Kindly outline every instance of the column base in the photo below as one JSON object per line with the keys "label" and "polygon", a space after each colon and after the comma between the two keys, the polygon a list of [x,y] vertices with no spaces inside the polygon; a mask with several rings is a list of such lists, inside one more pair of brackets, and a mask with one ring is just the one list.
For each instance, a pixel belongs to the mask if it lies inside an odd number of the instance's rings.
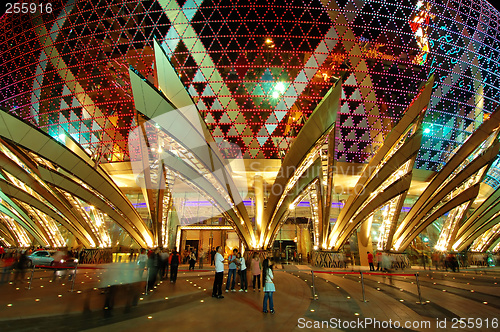
{"label": "column base", "polygon": [[331,268],[343,268],[347,267],[347,262],[345,254],[343,253],[328,251],[312,251],[312,265],[316,267]]}
{"label": "column base", "polygon": [[105,249],[83,249],[80,253],[78,259],[80,264],[101,264],[112,263],[113,258],[112,253],[112,248],[107,248]]}
{"label": "column base", "polygon": [[[387,254],[389,256],[391,263],[391,268],[394,269],[400,269],[411,268],[411,264],[407,254],[403,253],[384,252],[383,254]],[[376,260],[376,255],[374,259],[375,260],[375,264],[377,263]]]}

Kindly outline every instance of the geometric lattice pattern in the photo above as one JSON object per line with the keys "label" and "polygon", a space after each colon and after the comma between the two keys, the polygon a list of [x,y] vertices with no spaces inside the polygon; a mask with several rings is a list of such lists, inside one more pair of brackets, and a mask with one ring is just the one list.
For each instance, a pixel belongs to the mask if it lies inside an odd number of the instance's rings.
{"label": "geometric lattice pattern", "polygon": [[116,1],[87,0],[61,1],[52,1],[51,13],[45,10],[39,15],[6,13],[0,20],[0,105],[56,137],[62,134],[70,135],[101,162],[129,160],[127,142],[129,130],[136,126],[135,111],[128,74],[129,65],[133,67],[152,83],[156,84],[152,40],[159,41],[205,120],[217,142],[228,141],[240,145],[244,158],[282,158],[323,95],[339,80],[343,81],[343,95],[337,125],[340,133],[336,147],[336,159],[348,162],[364,162],[373,155],[429,75],[435,75],[435,85],[424,123],[425,133],[415,167],[425,169],[438,170],[496,106],[500,98],[498,12],[489,3],[477,0],[464,2],[399,0],[335,1],[208,0]]}

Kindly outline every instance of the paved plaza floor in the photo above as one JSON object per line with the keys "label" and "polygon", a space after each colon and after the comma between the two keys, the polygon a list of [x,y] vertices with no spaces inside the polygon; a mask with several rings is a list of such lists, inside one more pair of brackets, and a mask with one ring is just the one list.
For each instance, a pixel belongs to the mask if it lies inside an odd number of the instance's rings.
{"label": "paved plaza floor", "polygon": [[[224,299],[212,298],[213,271],[186,271],[187,267],[181,266],[177,282],[173,284],[166,280],[158,284],[152,293],[145,294],[145,282],[116,287],[112,297],[100,288],[105,272],[93,266],[80,266],[74,283],[59,277],[52,281],[53,272],[35,269],[30,285],[31,270],[27,271],[23,282],[0,285],[0,331],[209,331],[317,331],[321,330],[342,331],[495,331],[500,327],[500,268],[471,268],[458,272],[415,269],[391,271],[394,275],[385,273],[371,274],[364,268],[344,269],[318,269],[305,265],[278,265],[275,274],[276,292],[274,296],[275,314],[262,314],[263,293],[252,290],[250,277],[248,292],[235,292],[223,293]],[[137,293],[137,306],[134,297]]]}

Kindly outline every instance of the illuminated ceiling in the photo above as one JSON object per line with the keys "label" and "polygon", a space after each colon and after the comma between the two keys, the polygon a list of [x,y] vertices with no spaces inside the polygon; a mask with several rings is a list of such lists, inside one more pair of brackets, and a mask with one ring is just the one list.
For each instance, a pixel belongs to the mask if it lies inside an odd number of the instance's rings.
{"label": "illuminated ceiling", "polygon": [[[121,3],[94,1],[54,1],[52,12],[41,15],[4,15],[1,31],[3,65],[0,74],[0,104],[56,137],[66,132],[102,162],[128,160],[127,138],[134,121],[134,109],[127,69],[130,65],[155,84],[153,39],[159,40],[218,143],[224,140],[240,145],[244,158],[281,158],[318,102],[339,77],[343,83],[343,101],[337,124],[340,130],[336,151],[337,161],[365,162],[375,151],[430,73],[437,77],[425,123],[427,129],[415,166],[420,169],[439,170],[449,152],[462,143],[492,109],[500,92],[495,60],[499,47],[493,7],[484,1],[475,1],[459,6],[451,2],[444,6],[438,1],[338,1],[318,1],[282,3],[264,1],[171,0]],[[496,188],[496,172],[485,178]]]}

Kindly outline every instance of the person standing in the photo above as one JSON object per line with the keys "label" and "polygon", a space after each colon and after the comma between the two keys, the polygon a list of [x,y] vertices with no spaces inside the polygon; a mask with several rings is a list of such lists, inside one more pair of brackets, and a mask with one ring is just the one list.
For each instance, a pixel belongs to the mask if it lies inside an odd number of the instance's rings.
{"label": "person standing", "polygon": [[224,271],[224,258],[221,253],[222,253],[222,248],[221,246],[217,246],[215,256],[214,254],[215,271],[215,275],[213,287],[212,297],[215,297],[221,299],[225,297],[222,294],[223,273]]}
{"label": "person standing", "polygon": [[189,255],[189,270],[194,270],[195,268],[196,259],[196,255],[194,251],[192,249]]}
{"label": "person standing", "polygon": [[174,249],[169,257],[170,273],[170,281],[171,283],[175,283],[177,278],[178,268],[180,261],[180,257],[178,252]]}
{"label": "person standing", "polygon": [[264,294],[263,307],[263,313],[268,313],[267,306],[269,300],[269,305],[270,313],[273,314],[275,313],[273,301],[273,294],[275,291],[275,286],[273,281],[274,277],[272,267],[273,269],[273,265],[272,260],[266,258],[263,263],[263,272],[262,270],[263,278],[263,285]]}
{"label": "person standing", "polygon": [[257,286],[259,293],[261,289],[261,284],[260,280],[261,276],[261,263],[257,253],[254,253],[251,263],[252,277],[253,290],[255,293],[256,288],[256,284],[257,282]]}
{"label": "person standing", "polygon": [[238,250],[239,249],[233,249],[233,254],[228,257],[228,265],[229,267],[227,280],[226,285],[226,292],[229,292],[231,277],[232,275],[231,291],[235,293],[235,286],[236,270],[237,266],[236,265],[238,260],[237,256]]}
{"label": "person standing", "polygon": [[374,264],[374,257],[372,253],[371,252],[367,252],[367,256],[368,260],[369,268],[370,271],[375,271]]}
{"label": "person standing", "polygon": [[203,269],[203,265],[205,257],[205,253],[202,247],[199,252],[199,269]]}
{"label": "person standing", "polygon": [[214,264],[214,259],[216,252],[216,250],[212,247],[210,252],[211,262],[211,266],[215,265]]}
{"label": "person standing", "polygon": [[238,252],[240,271],[240,287],[241,287],[239,291],[242,292],[247,292],[248,285],[247,278],[247,270],[245,260],[243,256],[239,253]]}

